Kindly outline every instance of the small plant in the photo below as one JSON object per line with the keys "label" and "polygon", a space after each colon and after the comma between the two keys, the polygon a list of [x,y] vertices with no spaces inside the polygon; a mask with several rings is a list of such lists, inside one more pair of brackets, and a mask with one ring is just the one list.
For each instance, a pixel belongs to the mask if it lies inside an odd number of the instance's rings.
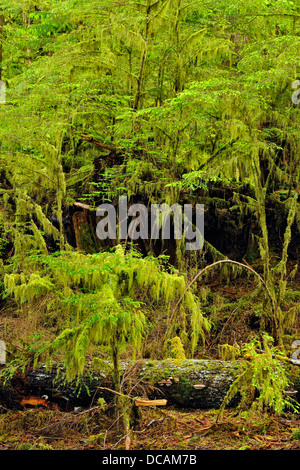
{"label": "small plant", "polygon": [[175,359],[186,359],[185,350],[184,352],[184,347],[181,340],[178,336],[176,336],[170,340],[171,346],[171,357]]}
{"label": "small plant", "polygon": [[105,433],[103,432],[98,433],[100,434],[93,434],[88,437],[88,444],[91,446],[98,446],[102,445],[105,435]]}
{"label": "small plant", "polygon": [[241,394],[241,400],[238,407],[239,412],[249,408],[248,417],[252,412],[261,413],[267,411],[280,415],[286,408],[290,408],[294,411],[297,411],[297,405],[294,399],[290,397],[285,397],[284,391],[291,385],[283,365],[284,357],[282,353],[276,348],[272,346],[273,338],[264,333],[262,341],[255,339],[251,342],[244,345],[241,349],[243,357],[241,364],[241,372],[232,384],[225,397],[217,415],[217,420],[222,416],[225,408],[237,394]]}
{"label": "small plant", "polygon": [[222,360],[226,361],[227,360],[234,360],[240,357],[241,352],[238,344],[234,344],[233,346],[228,344],[224,344],[219,346],[220,355],[222,359]]}
{"label": "small plant", "polygon": [[23,443],[18,446],[18,450],[32,450],[32,448],[31,444],[27,443]]}
{"label": "small plant", "polygon": [[99,397],[101,398],[98,398],[97,402],[97,406],[99,406],[101,411],[105,411],[107,406],[106,402],[103,398]]}
{"label": "small plant", "polygon": [[33,445],[32,445],[29,443],[23,443],[19,445],[17,450],[54,450],[52,446],[48,444],[44,444],[43,442],[39,442]]}
{"label": "small plant", "polygon": [[295,440],[300,440],[300,427],[297,428],[291,433],[290,440],[294,441]]}

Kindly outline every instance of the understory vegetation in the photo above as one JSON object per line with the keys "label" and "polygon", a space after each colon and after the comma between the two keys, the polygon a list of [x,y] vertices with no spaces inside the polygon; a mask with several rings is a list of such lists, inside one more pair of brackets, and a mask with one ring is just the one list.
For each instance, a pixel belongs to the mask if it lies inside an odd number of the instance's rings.
{"label": "understory vegetation", "polygon": [[[300,275],[298,271],[300,231],[300,92],[300,2],[283,0],[212,0],[135,0],[131,2],[108,0],[0,0],[0,340],[5,342],[7,364],[0,370],[2,383],[45,363],[50,370],[54,364],[64,367],[66,382],[83,378],[88,368],[109,367],[116,407],[109,423],[105,404],[98,403],[95,414],[83,414],[73,418],[70,429],[88,433],[83,447],[116,448],[129,446],[128,437],[138,416],[132,417],[132,398],[123,385],[120,366],[121,361],[198,359],[236,361],[239,373],[218,410],[191,417],[193,424],[202,420],[208,434],[225,422],[230,434],[244,435],[246,423],[277,423],[282,428],[287,412],[297,421],[298,403],[285,392],[292,387],[289,372],[298,368],[289,362],[300,336]],[[164,216],[160,220],[160,238],[131,240],[120,236],[121,219],[116,221],[117,236],[103,240],[97,236],[98,206],[108,203],[116,207],[121,196],[126,196],[129,204],[141,203],[150,211],[151,204],[177,204],[204,205],[204,244],[200,250],[186,251],[185,240],[175,237],[172,216],[170,240],[163,240]],[[144,411],[144,419],[177,432],[186,422],[176,410],[159,411]],[[36,426],[62,429],[59,415],[48,425],[40,411],[15,416],[17,425],[26,429],[31,418]],[[229,424],[228,403],[238,392],[242,398],[232,421],[240,420],[237,428]],[[36,441],[16,448],[52,448],[35,433]],[[4,440],[7,416],[0,407],[0,449]],[[151,448],[151,439],[144,441],[131,433],[131,446]],[[107,425],[118,430],[108,445]],[[189,446],[201,447],[194,434],[189,437]],[[240,448],[254,447],[252,437],[242,442]],[[136,379],[132,374],[129,381],[133,389]],[[176,438],[176,449],[184,444]],[[202,445],[215,448],[210,441]],[[216,423],[205,423],[213,417]],[[153,448],[158,448],[156,435]]]}

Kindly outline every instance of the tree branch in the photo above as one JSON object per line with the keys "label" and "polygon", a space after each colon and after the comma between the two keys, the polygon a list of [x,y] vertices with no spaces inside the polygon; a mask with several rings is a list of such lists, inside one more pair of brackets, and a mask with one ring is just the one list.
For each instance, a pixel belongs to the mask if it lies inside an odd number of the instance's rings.
{"label": "tree branch", "polygon": [[114,151],[121,148],[120,146],[107,144],[101,142],[97,140],[91,135],[80,134],[80,139],[95,145],[102,148],[106,150]]}

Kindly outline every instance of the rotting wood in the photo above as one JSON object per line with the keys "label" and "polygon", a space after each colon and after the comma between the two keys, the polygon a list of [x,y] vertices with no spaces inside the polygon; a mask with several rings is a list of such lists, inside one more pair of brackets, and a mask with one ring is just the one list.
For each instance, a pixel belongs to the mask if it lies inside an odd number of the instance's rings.
{"label": "rotting wood", "polygon": [[87,211],[91,210],[91,207],[89,205],[79,202],[74,202],[74,204],[73,205],[77,207],[81,208],[85,210],[89,210]]}
{"label": "rotting wood", "polygon": [[[137,397],[147,400],[167,400],[167,405],[180,408],[201,409],[219,409],[226,394],[239,372],[239,361],[203,360],[170,360],[156,361],[142,360],[135,363],[121,362],[121,377],[125,377],[130,369],[130,380],[127,385],[123,383],[122,394],[132,397]],[[107,404],[113,404],[115,395],[112,384],[111,375],[106,371],[87,367],[86,374],[78,381],[66,383],[63,368],[57,376],[58,368],[53,367],[51,371],[47,371],[46,366],[42,364],[39,368],[29,370],[24,377],[16,377],[0,389],[0,403],[8,408],[15,408],[22,407],[20,403],[24,397],[48,395],[47,403],[56,403],[61,409],[72,410],[76,407],[88,408],[96,405],[98,398],[103,398]],[[300,368],[287,363],[288,371],[291,382],[291,388],[296,392],[295,397],[299,402],[300,392]],[[230,407],[236,406],[240,399],[236,395],[230,403]]]}
{"label": "rotting wood", "polygon": [[167,399],[149,400],[138,398],[135,401],[135,406],[141,407],[146,406],[166,406],[167,404]]}

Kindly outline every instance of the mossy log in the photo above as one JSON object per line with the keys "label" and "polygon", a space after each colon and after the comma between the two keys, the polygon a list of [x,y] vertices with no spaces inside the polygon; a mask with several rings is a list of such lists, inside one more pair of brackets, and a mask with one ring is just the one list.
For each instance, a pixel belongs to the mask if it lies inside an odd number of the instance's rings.
{"label": "mossy log", "polygon": [[[124,382],[124,393],[130,393],[130,396],[151,399],[167,399],[167,406],[173,406],[183,408],[215,409],[219,408],[230,386],[239,373],[239,362],[215,360],[177,360],[149,361],[145,360],[133,365],[129,363],[122,363],[122,374]],[[113,402],[115,395],[106,388],[112,388],[111,375],[105,370],[87,368],[87,374],[79,380],[67,383],[64,379],[63,369],[57,376],[57,368],[47,371],[44,365],[27,372],[23,377],[16,376],[4,387],[0,388],[0,404],[10,408],[20,408],[21,401],[26,397],[34,396],[41,397],[46,395],[49,403],[56,403],[61,409],[72,410],[77,406],[87,407],[96,405],[99,398],[103,398],[108,403]],[[290,366],[291,373],[292,388],[297,391],[296,398],[300,393],[300,369],[296,366]],[[238,394],[230,403],[231,407],[235,407],[239,400]]]}

